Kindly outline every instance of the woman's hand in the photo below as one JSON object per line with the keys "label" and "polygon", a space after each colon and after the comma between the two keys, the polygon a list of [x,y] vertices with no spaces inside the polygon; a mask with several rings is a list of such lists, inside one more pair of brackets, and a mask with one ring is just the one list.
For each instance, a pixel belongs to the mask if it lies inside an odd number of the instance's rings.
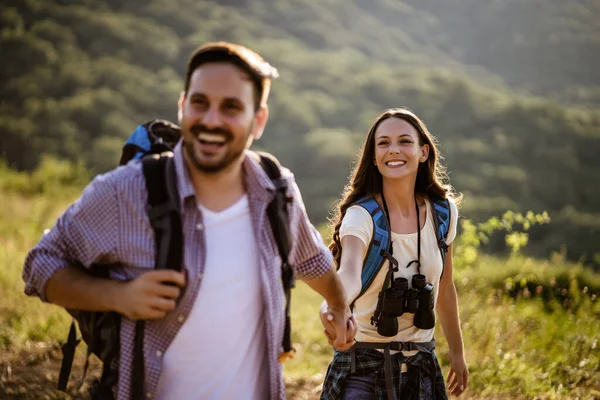
{"label": "woman's hand", "polygon": [[469,372],[465,359],[463,355],[458,356],[454,356],[450,355],[450,371],[447,378],[448,391],[455,396],[459,396],[467,389]]}

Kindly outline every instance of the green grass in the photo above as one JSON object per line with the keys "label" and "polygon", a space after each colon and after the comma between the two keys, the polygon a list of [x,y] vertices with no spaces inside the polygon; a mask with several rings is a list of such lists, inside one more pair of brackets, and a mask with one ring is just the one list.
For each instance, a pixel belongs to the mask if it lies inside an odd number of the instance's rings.
{"label": "green grass", "polygon": [[[503,259],[480,255],[473,267],[456,268],[455,275],[468,365],[471,373],[469,391],[471,396],[540,399],[587,399],[600,398],[600,300],[600,276],[578,265],[568,264],[558,257],[551,260],[534,260],[518,257]],[[58,215],[80,192],[77,185],[46,189],[39,193],[23,192],[16,186],[7,185],[0,173],[0,196],[4,200],[0,212],[0,344],[0,352],[15,352],[32,342],[56,343],[65,338],[70,319],[64,310],[24,295],[21,271],[26,252],[37,242],[44,228],[51,226]],[[321,298],[299,281],[292,297],[292,339],[297,351],[296,357],[285,364],[285,375],[291,378],[308,378],[325,372],[333,352],[325,339],[318,316]],[[438,354],[444,370],[448,371],[447,345],[440,328],[437,327]]]}
{"label": "green grass", "polygon": [[[497,396],[535,398],[569,398],[592,399],[600,396],[600,328],[598,324],[600,313],[600,303],[589,295],[580,295],[580,304],[575,308],[569,308],[553,299],[549,303],[541,294],[524,297],[521,293],[514,297],[501,289],[494,288],[495,280],[487,281],[486,277],[493,276],[500,282],[508,272],[498,273],[497,267],[511,262],[487,258],[488,262],[463,276],[462,283],[458,283],[460,309],[467,361],[470,369],[470,384],[469,393],[485,397]],[[286,375],[293,377],[305,377],[325,372],[333,353],[325,339],[318,319],[319,297],[302,283],[293,292],[292,314],[293,320],[293,342],[298,351],[297,356],[285,365]],[[444,372],[448,372],[447,344],[439,325],[436,332],[437,350]],[[489,283],[471,284],[472,281]],[[465,279],[467,274],[472,279]]]}
{"label": "green grass", "polygon": [[[470,394],[486,398],[494,396],[548,399],[594,399],[600,397],[600,302],[597,298],[600,293],[600,276],[578,265],[565,264],[560,258],[554,262],[519,258],[501,259],[482,255],[475,267],[455,272],[466,355],[470,371]],[[300,282],[292,294],[293,342],[299,354],[285,365],[286,376],[305,377],[325,372],[333,353],[323,335],[317,312],[322,299]],[[448,348],[440,326],[436,329],[437,353],[445,373],[449,373]]]}
{"label": "green grass", "polygon": [[52,200],[45,200],[41,198],[30,198],[11,193],[1,193],[5,205],[0,208],[0,264],[0,296],[2,300],[0,304],[0,351],[15,350],[23,346],[26,342],[49,341],[55,341],[65,336],[69,319],[66,313],[58,307],[43,303],[38,299],[25,296],[23,292],[24,284],[21,278],[21,273],[24,260],[28,250],[32,247],[41,235],[45,227],[50,227],[62,208],[67,204],[66,198],[57,197]]}

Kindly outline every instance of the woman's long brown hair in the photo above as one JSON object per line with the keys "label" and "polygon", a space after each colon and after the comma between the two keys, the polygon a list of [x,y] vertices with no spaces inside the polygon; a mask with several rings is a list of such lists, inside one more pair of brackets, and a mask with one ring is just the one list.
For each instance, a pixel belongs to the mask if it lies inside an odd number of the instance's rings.
{"label": "woman's long brown hair", "polygon": [[339,235],[339,230],[347,209],[359,200],[366,196],[375,197],[383,192],[383,181],[382,176],[377,167],[373,162],[375,155],[375,136],[378,126],[387,119],[396,118],[404,120],[412,125],[418,133],[420,146],[428,144],[430,149],[427,161],[419,165],[415,187],[415,194],[431,198],[442,198],[453,197],[456,204],[460,200],[454,193],[453,189],[450,185],[445,167],[441,165],[440,160],[441,156],[437,150],[435,138],[428,130],[423,121],[407,108],[396,108],[387,110],[378,116],[368,132],[362,147],[358,155],[358,161],[351,175],[349,183],[345,187],[342,193],[342,198],[337,207],[331,222],[333,229],[332,243],[330,247],[338,268],[341,260],[341,243]]}

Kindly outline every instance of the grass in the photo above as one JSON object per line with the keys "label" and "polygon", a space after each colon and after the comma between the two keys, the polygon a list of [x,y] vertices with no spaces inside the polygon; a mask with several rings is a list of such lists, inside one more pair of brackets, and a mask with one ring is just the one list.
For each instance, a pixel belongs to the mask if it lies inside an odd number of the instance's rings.
{"label": "grass", "polygon": [[[551,260],[533,260],[520,257],[502,259],[481,255],[473,267],[457,268],[455,272],[467,360],[470,371],[469,395],[484,398],[571,399],[600,399],[600,303],[600,276],[581,266],[567,263],[559,258]],[[45,228],[51,226],[58,215],[79,193],[78,186],[66,186],[51,193],[22,193],[4,184],[0,175],[0,195],[4,200],[0,215],[0,352],[15,353],[35,342],[57,343],[66,337],[70,319],[64,310],[24,295],[21,269],[27,252],[39,238]],[[297,351],[296,357],[285,364],[286,378],[309,378],[325,372],[333,352],[325,339],[318,317],[320,297],[299,281],[292,297],[292,338]],[[438,325],[436,334],[438,355],[444,371],[448,372],[447,344]]]}
{"label": "grass", "polygon": [[[548,399],[592,399],[600,397],[600,329],[597,322],[600,311],[598,301],[592,301],[591,296],[581,300],[582,304],[575,312],[557,303],[549,313],[546,301],[540,294],[529,298],[515,297],[488,286],[459,285],[459,300],[466,355],[470,371],[470,395],[476,394],[485,398],[494,396]],[[299,352],[296,357],[285,365],[286,375],[293,377],[305,377],[325,372],[332,355],[332,351],[323,336],[317,313],[320,300],[305,284],[299,284],[293,295],[293,342]],[[438,325],[435,337],[438,343],[437,353],[445,373],[448,373],[447,343]],[[494,268],[493,264],[482,269]]]}

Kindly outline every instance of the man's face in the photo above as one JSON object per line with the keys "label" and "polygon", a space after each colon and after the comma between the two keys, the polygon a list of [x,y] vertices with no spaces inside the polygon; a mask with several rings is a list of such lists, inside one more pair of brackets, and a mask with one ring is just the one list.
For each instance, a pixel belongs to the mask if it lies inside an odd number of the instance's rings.
{"label": "man's face", "polygon": [[226,63],[208,63],[200,66],[192,74],[188,90],[180,102],[180,123],[182,130],[184,150],[184,156],[188,163],[188,167],[207,173],[214,173],[224,170],[239,160],[245,149],[262,134],[266,122],[267,110],[263,107],[256,113],[254,106],[254,86],[246,73],[234,65]]}

